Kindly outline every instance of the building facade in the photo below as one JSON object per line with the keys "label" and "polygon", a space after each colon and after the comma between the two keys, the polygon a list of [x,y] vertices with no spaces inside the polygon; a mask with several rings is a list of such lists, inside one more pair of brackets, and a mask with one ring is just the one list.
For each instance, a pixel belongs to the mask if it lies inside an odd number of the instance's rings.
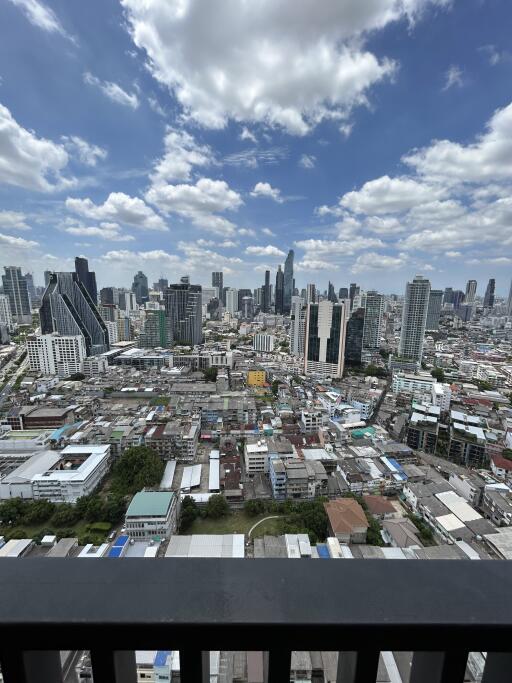
{"label": "building facade", "polygon": [[32,320],[31,311],[31,302],[26,278],[22,275],[21,268],[14,266],[4,266],[5,273],[2,277],[3,289],[4,294],[8,297],[12,318],[18,324],[31,324]]}
{"label": "building facade", "polygon": [[185,344],[193,346],[202,342],[202,289],[200,285],[191,285],[188,278],[182,278],[180,283],[170,285],[165,294],[165,306],[166,314],[170,322],[170,327],[173,340],[178,344]]}
{"label": "building facade", "polygon": [[292,297],[294,288],[294,251],[290,249],[286,258],[284,268],[283,291],[283,314],[290,315]]}
{"label": "building facade", "polygon": [[342,377],[344,366],[346,325],[346,310],[344,302],[334,304],[328,301],[322,301],[314,304],[308,304],[306,320],[305,351],[305,373],[338,378]]}
{"label": "building facade", "polygon": [[83,362],[86,357],[85,341],[83,335],[63,336],[56,334],[46,334],[44,335],[32,335],[27,338],[27,356],[31,370],[46,375],[57,375],[62,378],[81,372]]}
{"label": "building facade", "polygon": [[426,330],[431,331],[438,331],[441,311],[442,307],[444,294],[443,290],[434,290],[430,290],[427,313],[426,326]]}
{"label": "building facade", "polygon": [[373,290],[366,292],[366,302],[364,320],[363,343],[363,348],[368,349],[378,349],[380,346],[380,340],[382,332],[382,318],[384,306],[384,296]]}
{"label": "building facade", "polygon": [[399,353],[400,357],[414,360],[421,361],[423,352],[424,336],[426,325],[430,291],[430,281],[420,276],[416,276],[412,282],[407,283],[403,309]]}

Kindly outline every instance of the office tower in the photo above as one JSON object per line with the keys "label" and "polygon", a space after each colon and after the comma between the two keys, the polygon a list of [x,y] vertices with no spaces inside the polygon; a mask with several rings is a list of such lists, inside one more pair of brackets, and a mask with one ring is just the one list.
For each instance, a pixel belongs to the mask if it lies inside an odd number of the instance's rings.
{"label": "office tower", "polygon": [[275,295],[275,314],[283,314],[284,310],[284,274],[281,268],[281,265],[279,265],[278,270],[276,274]]}
{"label": "office tower", "polygon": [[10,333],[14,330],[13,316],[12,316],[9,298],[5,293],[0,296],[0,325],[5,326]]}
{"label": "office tower", "polygon": [[81,365],[86,356],[85,340],[82,334],[67,336],[62,336],[58,334],[44,334],[42,335],[28,335],[27,340],[27,356],[31,370],[46,375],[57,375],[61,377],[67,377],[81,371]]}
{"label": "office tower", "polygon": [[491,308],[494,306],[495,296],[495,279],[491,278],[488,282],[484,298],[484,303],[483,301],[484,308]]}
{"label": "office tower", "polygon": [[453,304],[453,296],[454,292],[452,287],[446,287],[444,291],[444,296],[443,300],[444,304]]}
{"label": "office tower", "polygon": [[468,280],[466,287],[464,303],[469,304],[474,303],[476,294],[477,286],[477,280]]}
{"label": "office tower", "polygon": [[140,334],[139,339],[139,348],[155,348],[159,347],[166,348],[172,345],[172,332],[170,323],[168,318],[163,310],[146,311],[143,330]]}
{"label": "office tower", "polygon": [[207,305],[207,313],[210,320],[220,320],[222,315],[222,311],[223,309],[221,301],[217,298],[212,298]]}
{"label": "office tower", "polygon": [[407,282],[402,317],[401,334],[399,348],[399,355],[401,357],[421,362],[430,291],[430,281],[421,276],[417,275],[412,282]]}
{"label": "office tower", "polygon": [[241,309],[242,315],[242,319],[248,321],[252,321],[254,317],[254,300],[252,296],[244,296],[242,300],[242,305]]}
{"label": "office tower", "polygon": [[2,277],[3,287],[3,292],[8,298],[13,321],[19,324],[32,324],[30,295],[29,294],[26,278],[22,275],[21,268],[14,266],[4,266],[5,273]]}
{"label": "office tower", "polygon": [[382,331],[382,318],[384,306],[384,296],[373,290],[367,292],[365,298],[366,302],[364,320],[363,343],[363,348],[368,349],[378,349],[380,346],[380,342]]}
{"label": "office tower", "polygon": [[168,286],[168,281],[167,279],[162,277],[157,282],[153,283],[153,290],[157,291],[158,292],[164,293]]}
{"label": "office tower", "polygon": [[340,301],[349,298],[349,293],[348,288],[344,287],[342,287],[341,289],[340,287],[338,294],[338,298]]}
{"label": "office tower", "polygon": [[290,337],[290,354],[296,356],[304,356],[305,337],[306,315],[307,308],[304,304],[304,299],[300,297],[294,296],[292,299],[291,314]]}
{"label": "office tower", "polygon": [[232,315],[236,313],[238,309],[238,290],[235,288],[226,288],[225,294],[226,298],[226,311]]}
{"label": "office tower", "polygon": [[432,290],[431,288],[429,296],[426,325],[426,330],[433,331],[439,331],[439,323],[444,293],[443,290]]}
{"label": "office tower", "polygon": [[321,375],[327,377],[341,378],[343,374],[345,347],[346,319],[346,308],[344,302],[334,304],[325,300],[318,303],[310,303],[307,308],[305,344],[305,373]]}
{"label": "office tower", "polygon": [[242,309],[242,304],[243,298],[248,296],[252,298],[252,290],[248,289],[238,289],[237,311],[241,311]]}
{"label": "office tower", "polygon": [[223,287],[223,272],[221,271],[219,272],[212,272],[212,277],[211,281],[212,287],[217,287],[218,293],[219,297],[220,296],[222,295]]}
{"label": "office tower", "polygon": [[317,300],[316,292],[316,288],[315,284],[310,283],[312,284],[307,284],[306,295],[306,304],[313,303],[315,303]]}
{"label": "office tower", "polygon": [[117,322],[118,336],[118,341],[132,341],[133,332],[131,322],[129,317],[124,316],[118,318]]}
{"label": "office tower", "polygon": [[262,303],[261,308],[262,312],[266,313],[270,312],[271,304],[271,296],[270,275],[270,271],[266,269],[265,274],[265,282],[263,288],[263,292]]}
{"label": "office tower", "polygon": [[328,300],[334,303],[338,301],[337,297],[335,293],[334,285],[329,281],[328,286],[328,294],[327,296]]}
{"label": "office tower", "polygon": [[84,336],[86,352],[88,356],[106,352],[109,348],[108,332],[104,322],[84,285],[79,279],[76,273],[52,273],[49,284],[43,296],[40,312],[41,331],[43,335],[56,332],[63,336],[73,336],[81,334]]}
{"label": "office tower", "polygon": [[44,272],[44,287],[46,288],[48,285],[50,281],[50,277],[52,273],[52,271],[46,270]]}
{"label": "office tower", "polygon": [[182,277],[179,284],[171,284],[164,295],[166,315],[169,319],[172,339],[175,344],[184,344],[193,346],[202,342],[202,306],[201,302],[202,290],[201,285],[191,285],[188,277]]}
{"label": "office tower", "polygon": [[205,306],[213,299],[218,297],[218,291],[217,287],[204,287],[203,285],[202,290],[201,303]]}
{"label": "office tower", "polygon": [[96,306],[98,298],[95,272],[89,271],[88,260],[82,257],[75,257],[75,271],[79,279],[84,285],[88,292],[92,301]]}
{"label": "office tower", "polygon": [[28,272],[24,274],[27,284],[28,293],[31,300],[31,301],[35,299],[36,295],[36,294],[33,277],[32,273]]}
{"label": "office tower", "polygon": [[365,308],[366,304],[366,294],[365,292],[361,292],[359,287],[358,287],[353,299],[352,306],[352,310],[355,310],[359,308]]}
{"label": "office tower", "polygon": [[262,352],[270,353],[274,351],[275,337],[270,334],[266,334],[260,333],[254,335],[253,340],[253,350],[257,351]]}
{"label": "office tower", "polygon": [[118,303],[120,310],[127,312],[137,309],[136,301],[134,293],[128,290],[118,290]]}
{"label": "office tower", "polygon": [[365,321],[365,311],[362,307],[353,311],[347,323],[346,328],[345,353],[345,362],[349,365],[360,365],[364,341]]}
{"label": "office tower", "polygon": [[294,264],[294,251],[290,249],[285,261],[284,272],[284,280],[283,285],[284,289],[283,298],[283,308],[282,312],[287,315],[289,315],[291,307],[291,299],[293,294],[294,284],[293,268]]}
{"label": "office tower", "polygon": [[465,296],[465,293],[461,290],[454,290],[452,293],[452,301],[454,308],[457,308],[463,304]]}
{"label": "office tower", "polygon": [[353,308],[353,304],[354,298],[357,293],[359,293],[359,288],[356,283],[351,283],[349,287],[349,293],[350,305],[351,309]]}
{"label": "office tower", "polygon": [[135,295],[136,300],[137,304],[142,304],[148,300],[149,298],[148,281],[146,275],[142,271],[138,271],[134,278],[132,286],[132,290]]}
{"label": "office tower", "polygon": [[511,281],[507,303],[507,314],[508,316],[512,316],[512,279]]}
{"label": "office tower", "polygon": [[115,287],[105,287],[100,290],[100,303],[103,305],[119,305],[119,290]]}
{"label": "office tower", "polygon": [[118,315],[118,308],[113,304],[99,304],[98,310],[103,320],[105,321],[116,322]]}

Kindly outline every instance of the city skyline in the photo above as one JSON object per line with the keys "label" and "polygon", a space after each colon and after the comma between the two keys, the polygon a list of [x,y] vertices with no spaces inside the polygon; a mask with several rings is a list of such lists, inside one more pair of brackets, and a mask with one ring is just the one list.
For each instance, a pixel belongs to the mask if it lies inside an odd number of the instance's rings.
{"label": "city skyline", "polygon": [[[226,283],[252,287],[283,262],[289,249],[294,249],[296,286],[300,289],[310,282],[346,284],[356,279],[363,288],[396,293],[417,273],[423,273],[440,289],[471,276],[483,283],[495,277],[497,296],[507,296],[510,270],[510,159],[508,130],[512,116],[508,84],[512,67],[507,31],[511,9],[504,0],[491,4],[417,0],[407,3],[360,4],[360,14],[349,17],[338,4],[330,1],[313,11],[309,1],[296,8],[294,24],[263,2],[258,28],[249,9],[238,9],[216,25],[211,45],[221,45],[224,33],[236,25],[241,42],[215,51],[196,51],[201,16],[196,2],[187,2],[181,20],[164,13],[161,25],[155,20],[160,1],[145,11],[137,0],[94,2],[80,8],[58,0],[50,2],[11,0],[0,7],[2,43],[7,55],[1,73],[0,234],[2,265],[27,264],[39,284],[45,270],[71,271],[74,256],[87,257],[100,286],[129,286],[134,272],[143,269],[151,283],[163,275],[176,282],[185,272],[205,286],[204,263],[225,274]],[[333,65],[323,64],[324,78],[314,80],[303,65],[287,75],[299,98],[261,56],[249,58],[263,37],[279,37],[272,58],[279,64],[295,63],[305,44],[318,75],[320,41],[325,45]],[[200,70],[211,64],[227,85],[217,89],[214,79],[199,79],[171,48],[148,44],[150,28],[174,38]],[[261,75],[266,80],[259,100],[238,94],[240,79],[256,87]],[[232,56],[236,47],[246,59],[239,64]]]}

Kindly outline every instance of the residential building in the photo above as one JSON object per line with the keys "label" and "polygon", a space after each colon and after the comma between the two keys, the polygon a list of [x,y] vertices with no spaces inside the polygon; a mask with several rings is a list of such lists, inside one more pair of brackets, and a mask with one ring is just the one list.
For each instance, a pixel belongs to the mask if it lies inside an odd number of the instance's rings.
{"label": "residential building", "polygon": [[454,462],[469,467],[475,467],[479,468],[487,466],[489,460],[486,447],[487,445],[487,439],[484,430],[485,422],[482,418],[452,410],[450,414],[450,433],[448,451],[448,458]]}
{"label": "residential building", "polygon": [[421,361],[423,351],[424,335],[426,324],[430,291],[430,281],[420,276],[416,276],[412,282],[408,282],[406,286],[405,300],[403,307],[401,331],[399,350],[399,355],[404,358]]}
{"label": "residential building", "polygon": [[392,393],[399,393],[404,391],[413,392],[422,392],[431,394],[433,385],[438,381],[427,373],[412,374],[399,371],[393,373],[392,386]]}
{"label": "residential building", "polygon": [[219,298],[222,297],[222,293],[224,288],[223,279],[223,274],[222,270],[217,272],[212,272],[212,277],[211,281],[212,287],[216,287],[218,293],[217,295]]}
{"label": "residential building", "polygon": [[439,425],[440,409],[435,406],[412,403],[412,413],[410,417],[407,432],[406,443],[410,448],[427,453],[434,454],[436,450],[439,431]]}
{"label": "residential building", "polygon": [[338,292],[338,300],[350,299],[349,298],[349,292],[348,288],[344,287],[341,287]]}
{"label": "residential building", "polygon": [[284,268],[283,291],[283,308],[282,312],[286,315],[290,315],[292,297],[294,289],[294,251],[290,249],[286,258]]}
{"label": "residential building", "polygon": [[227,288],[225,291],[226,311],[233,316],[238,310],[238,290],[235,288]]}
{"label": "residential building", "polygon": [[44,293],[40,310],[41,333],[44,335],[56,332],[64,336],[70,336],[83,335],[87,355],[94,355],[106,352],[109,348],[109,340],[107,328],[86,288],[75,273],[59,273],[51,273],[49,284]]}
{"label": "residential building", "polygon": [[161,309],[157,310],[146,310],[143,330],[139,336],[139,348],[169,348],[172,344],[172,331],[170,322],[164,310]]}
{"label": "residential building", "polygon": [[450,408],[452,392],[450,384],[437,382],[432,384],[432,404],[439,407],[442,412],[448,412]]}
{"label": "residential building", "polygon": [[323,504],[328,517],[329,536],[336,537],[340,543],[346,544],[351,543],[365,543],[367,532],[369,525],[364,511],[360,504],[353,498],[344,498],[340,499],[336,499]]}
{"label": "residential building", "polygon": [[117,321],[103,321],[107,329],[108,334],[109,344],[110,345],[116,344],[119,340],[119,335]]}
{"label": "residential building", "polygon": [[100,289],[100,304],[103,306],[119,306],[120,294],[118,288],[110,286]]}
{"label": "residential building", "polygon": [[26,278],[22,275],[21,268],[16,266],[4,266],[5,274],[2,276],[3,292],[8,298],[12,317],[15,323],[24,325],[28,325],[32,323],[31,308],[31,302]]}
{"label": "residential building", "polygon": [[316,286],[317,285],[310,283],[308,285],[307,283],[306,294],[306,304],[312,303],[316,303],[317,301]]}
{"label": "residential building", "polygon": [[108,360],[104,356],[98,355],[84,358],[82,362],[81,372],[88,377],[97,377],[102,374],[106,373],[108,369]]}
{"label": "residential building", "polygon": [[177,532],[179,519],[180,505],[179,496],[172,492],[162,491],[142,491],[135,494],[127,510],[125,520],[126,533],[135,540],[146,540],[168,538]]}
{"label": "residential building", "polygon": [[304,356],[306,322],[307,307],[304,304],[304,300],[300,297],[292,296],[291,313],[290,338],[290,354],[294,356]]}
{"label": "residential building", "polygon": [[132,311],[136,310],[137,306],[135,295],[133,292],[126,290],[120,290],[118,296],[118,301],[119,309],[128,313]]}
{"label": "residential building", "polygon": [[281,458],[269,458],[269,476],[274,498],[278,500],[295,499],[312,499],[326,494],[327,490],[328,478],[323,463],[316,461],[306,461],[294,458],[285,459]]}
{"label": "residential building", "polygon": [[301,429],[307,434],[314,434],[326,424],[327,420],[327,416],[325,412],[321,410],[308,410],[302,409],[300,423]]}
{"label": "residential building", "polygon": [[281,268],[281,265],[279,265],[276,275],[275,294],[275,314],[284,314],[284,274]]}
{"label": "residential building", "polygon": [[380,346],[380,342],[382,331],[382,319],[384,307],[384,296],[373,290],[366,292],[366,302],[364,318],[363,345],[363,349],[378,349]]}
{"label": "residential building", "polygon": [[5,294],[0,294],[0,325],[5,326],[10,333],[14,330],[14,323],[10,305],[9,297]]}
{"label": "residential building", "polygon": [[484,308],[491,308],[494,306],[495,298],[495,279],[491,278],[488,282],[485,293],[484,300],[483,304]]}
{"label": "residential building", "polygon": [[439,331],[439,325],[440,315],[442,307],[444,294],[443,290],[434,290],[430,290],[428,305],[426,324],[425,329],[429,331]]}
{"label": "residential building", "polygon": [[193,461],[196,457],[200,431],[200,427],[199,422],[188,418],[175,418],[163,424],[158,424],[150,427],[145,436],[145,444],[155,450],[165,460]]}
{"label": "residential building", "polygon": [[352,310],[355,296],[360,294],[360,288],[358,287],[356,283],[350,283],[349,288],[350,309]]}
{"label": "residential building", "polygon": [[483,492],[481,508],[484,515],[494,523],[498,527],[510,526],[512,523],[512,499],[510,489],[506,488],[494,488],[491,486],[486,486]]}
{"label": "residential building", "polygon": [[257,473],[263,473],[268,474],[269,470],[269,458],[268,447],[265,441],[260,440],[253,442],[249,442],[245,444],[244,449],[245,467],[247,475],[252,476]]}
{"label": "residential building", "polygon": [[192,346],[202,343],[202,314],[201,297],[202,289],[200,285],[191,285],[188,276],[181,279],[180,283],[170,285],[164,294],[166,315],[169,319],[172,338],[176,344],[184,344]]}
{"label": "residential building", "polygon": [[83,284],[88,292],[92,301],[96,306],[98,298],[96,279],[95,273],[89,270],[88,261],[86,258],[80,257],[75,257],[75,271],[79,279]]}
{"label": "residential building", "polygon": [[362,308],[354,309],[346,325],[345,354],[344,360],[347,365],[360,365],[361,363],[364,340],[364,332],[366,323],[365,316],[365,310]]}
{"label": "residential building", "polygon": [[468,280],[466,287],[464,303],[469,304],[474,304],[475,300],[477,288],[477,280]]}
{"label": "residential building", "polygon": [[142,271],[138,271],[134,278],[132,286],[132,291],[135,295],[136,301],[139,305],[149,300],[149,296],[148,281],[147,277]]}
{"label": "residential building", "polygon": [[275,339],[274,335],[261,333],[259,333],[254,335],[253,340],[253,349],[260,352],[271,353],[274,351]]}
{"label": "residential building", "polygon": [[325,300],[318,303],[308,305],[306,321],[305,354],[305,373],[337,378],[342,377],[344,367],[346,320],[346,308],[344,302],[335,304]]}
{"label": "residential building", "polygon": [[261,387],[266,386],[266,372],[262,368],[257,370],[249,370],[247,374],[247,386],[256,386]]}
{"label": "residential building", "polygon": [[265,274],[265,281],[262,290],[262,294],[261,311],[268,314],[271,310],[271,294],[270,275],[270,271],[266,269]]}
{"label": "residential building", "polygon": [[87,357],[84,337],[79,335],[62,336],[54,333],[42,335],[31,335],[27,337],[27,356],[31,370],[46,375],[57,375],[62,378],[81,372],[83,360]]}
{"label": "residential building", "polygon": [[254,298],[251,296],[244,296],[242,299],[242,304],[240,309],[241,313],[242,320],[247,321],[252,321],[254,317]]}

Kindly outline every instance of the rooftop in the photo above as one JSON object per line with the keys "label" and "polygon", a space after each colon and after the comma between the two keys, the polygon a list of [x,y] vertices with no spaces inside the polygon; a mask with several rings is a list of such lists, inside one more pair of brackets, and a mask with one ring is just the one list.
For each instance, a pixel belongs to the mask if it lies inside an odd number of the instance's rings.
{"label": "rooftop", "polygon": [[166,516],[174,494],[171,492],[142,491],[135,494],[127,510],[126,517]]}

